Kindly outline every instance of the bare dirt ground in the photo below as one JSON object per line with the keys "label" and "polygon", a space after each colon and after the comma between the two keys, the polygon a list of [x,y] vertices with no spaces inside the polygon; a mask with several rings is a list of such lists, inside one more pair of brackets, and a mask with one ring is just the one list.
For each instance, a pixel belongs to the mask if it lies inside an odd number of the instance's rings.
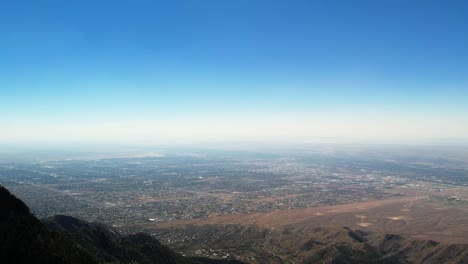
{"label": "bare dirt ground", "polygon": [[290,225],[321,226],[325,225],[346,226],[354,229],[382,231],[386,233],[403,234],[419,239],[429,239],[441,242],[456,243],[468,243],[468,206],[448,203],[442,199],[436,200],[432,199],[427,195],[416,195],[375,201],[362,202],[340,205],[324,206],[312,208],[305,208],[275,211],[267,213],[256,213],[232,215],[212,215],[205,219],[183,220],[150,224],[145,228],[159,228],[178,227],[190,224],[197,225],[222,224],[234,224],[257,225],[263,228],[274,229]]}

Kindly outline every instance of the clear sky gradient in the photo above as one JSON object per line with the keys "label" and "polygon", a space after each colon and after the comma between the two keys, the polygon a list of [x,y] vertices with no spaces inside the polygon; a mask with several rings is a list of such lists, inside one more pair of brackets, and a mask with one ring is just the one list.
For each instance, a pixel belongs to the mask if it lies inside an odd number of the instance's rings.
{"label": "clear sky gradient", "polygon": [[226,141],[346,142],[412,143],[416,142],[435,143],[447,140],[455,142],[468,140],[468,1],[410,1],[404,0],[372,1],[274,1],[232,0],[142,1],[62,1],[20,0],[0,2],[0,142],[111,142],[166,143]]}

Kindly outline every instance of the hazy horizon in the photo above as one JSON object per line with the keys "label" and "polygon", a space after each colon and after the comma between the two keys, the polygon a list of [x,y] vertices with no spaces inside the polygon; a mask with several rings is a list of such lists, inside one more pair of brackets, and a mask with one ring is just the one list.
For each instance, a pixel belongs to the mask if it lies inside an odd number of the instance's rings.
{"label": "hazy horizon", "polygon": [[105,144],[168,145],[221,144],[241,142],[288,144],[328,143],[335,144],[394,144],[413,145],[468,144],[468,63],[467,4],[461,1],[450,2],[438,1],[411,2],[403,1],[339,1],[335,3],[300,1],[174,1],[167,3],[148,1],[129,2],[121,1],[97,2],[30,1],[26,4],[6,2],[0,10],[0,144]]}

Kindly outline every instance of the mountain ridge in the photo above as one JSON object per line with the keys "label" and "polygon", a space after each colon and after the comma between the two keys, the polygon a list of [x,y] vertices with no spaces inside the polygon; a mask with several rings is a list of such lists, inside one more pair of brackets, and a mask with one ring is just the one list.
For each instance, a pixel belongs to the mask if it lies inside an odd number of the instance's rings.
{"label": "mountain ridge", "polygon": [[40,221],[32,214],[27,206],[4,187],[0,185],[0,261],[4,263],[139,263],[144,264],[148,263],[169,264],[201,264],[205,263],[222,264],[239,264],[243,262],[232,260],[222,260],[202,258],[191,258],[185,257],[162,244],[156,239],[145,233],[138,233],[125,236],[121,235],[116,231],[102,224],[89,222],[69,216],[61,215],[54,216]]}
{"label": "mountain ridge", "polygon": [[[187,245],[193,249],[204,247],[236,247],[248,249],[250,255],[255,257],[255,263],[365,263],[369,264],[384,263],[392,264],[397,263],[443,263],[464,264],[468,263],[468,244],[446,244],[430,240],[419,240],[401,235],[370,231],[354,230],[345,226],[313,226],[306,222],[302,222],[275,229],[267,230],[252,226],[248,227],[235,226],[203,227],[189,226],[185,228],[185,232],[199,232],[202,239],[198,240],[197,244]],[[17,198],[4,187],[0,185],[0,260],[4,263],[125,263],[194,264],[237,264],[246,263],[236,260],[224,260],[199,257],[186,257],[174,251],[147,233],[138,233],[123,235],[110,227],[99,223],[92,223],[66,215],[59,215],[39,220],[32,214],[26,204]]]}

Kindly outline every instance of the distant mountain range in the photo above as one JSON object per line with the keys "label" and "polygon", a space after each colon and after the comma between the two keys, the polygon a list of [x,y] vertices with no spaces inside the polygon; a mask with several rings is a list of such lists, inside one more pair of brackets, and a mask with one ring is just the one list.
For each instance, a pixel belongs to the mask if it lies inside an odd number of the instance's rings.
{"label": "distant mountain range", "polygon": [[[40,221],[30,212],[28,207],[5,188],[0,185],[0,263],[122,263],[201,264],[236,264],[244,263],[236,260],[223,260],[191,257],[187,257],[175,252],[148,234],[140,233],[124,236],[103,224],[91,223],[69,216],[59,215]],[[374,232],[370,233],[343,227],[316,227],[292,225],[282,230],[274,233],[258,252],[257,263],[402,263],[454,263],[461,264],[468,263],[468,245],[458,244],[443,244],[429,240],[417,240],[402,236]],[[267,248],[269,257],[261,258]],[[230,244],[229,236],[221,243]],[[235,245],[235,241],[231,241],[231,245]]]}

